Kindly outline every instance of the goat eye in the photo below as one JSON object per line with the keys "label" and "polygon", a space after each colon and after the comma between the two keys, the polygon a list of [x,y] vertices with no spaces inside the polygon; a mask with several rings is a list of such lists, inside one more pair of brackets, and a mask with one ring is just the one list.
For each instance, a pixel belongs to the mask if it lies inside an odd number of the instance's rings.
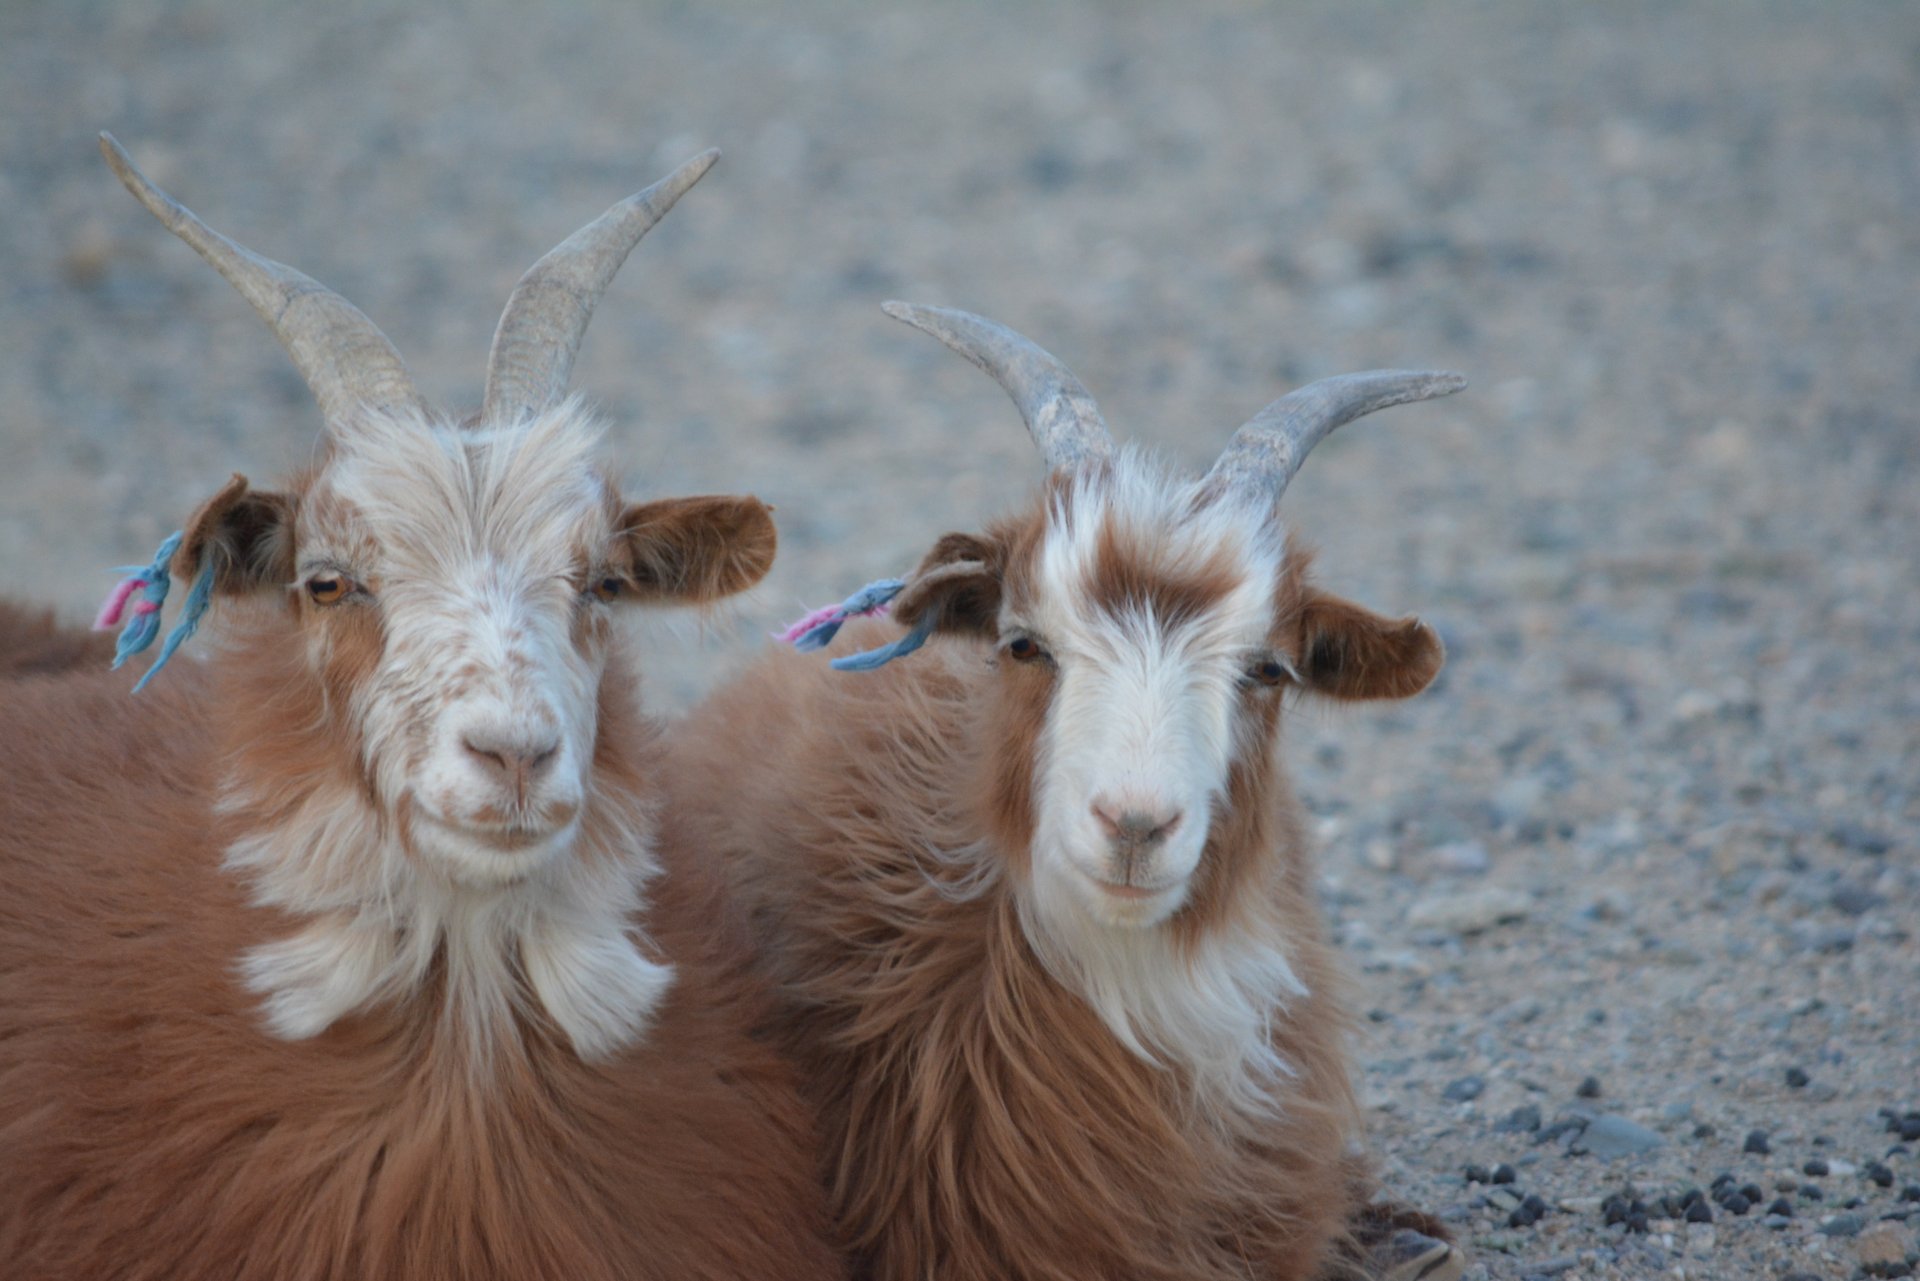
{"label": "goat eye", "polygon": [[1288,670],[1285,664],[1276,659],[1268,658],[1255,663],[1249,669],[1247,675],[1248,680],[1259,685],[1270,687],[1279,685],[1288,676]]}
{"label": "goat eye", "polygon": [[622,591],[624,585],[621,579],[615,576],[608,575],[600,578],[589,587],[589,593],[596,599],[603,602],[610,602],[618,598]]}
{"label": "goat eye", "polygon": [[337,574],[321,574],[307,579],[306,590],[311,601],[320,605],[333,605],[347,597],[355,588],[353,581],[345,576]]}
{"label": "goat eye", "polygon": [[1046,657],[1046,650],[1031,638],[1024,636],[1017,636],[1007,643],[1006,650],[1009,657],[1021,662],[1030,662]]}

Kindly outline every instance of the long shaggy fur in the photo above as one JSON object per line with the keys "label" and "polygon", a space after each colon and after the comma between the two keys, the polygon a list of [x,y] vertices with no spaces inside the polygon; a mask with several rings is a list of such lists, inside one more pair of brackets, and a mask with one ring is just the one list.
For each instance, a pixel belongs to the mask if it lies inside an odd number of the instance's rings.
{"label": "long shaggy fur", "polygon": [[[679,795],[666,820],[677,844],[710,850],[730,865],[736,899],[783,999],[773,1033],[803,1061],[823,1132],[832,1205],[860,1275],[878,1278],[1166,1279],[1263,1278],[1296,1281],[1316,1275],[1353,1207],[1345,1145],[1353,1123],[1336,967],[1317,922],[1294,804],[1279,773],[1272,732],[1239,765],[1207,857],[1228,883],[1206,889],[1212,926],[1168,942],[1169,984],[1206,975],[1205,951],[1225,931],[1260,928],[1287,940],[1294,995],[1269,1024],[1274,1057],[1284,1063],[1267,1110],[1218,1105],[1196,1079],[1203,1065],[1143,1058],[1034,950],[1017,891],[1032,814],[1017,778],[1030,768],[1038,715],[992,671],[989,646],[956,638],[867,676],[835,673],[810,656],[773,653],[698,711],[675,736],[668,769],[680,778],[726,778],[726,788]],[[862,648],[894,633],[876,623],[849,628],[842,648]]]}
{"label": "long shaggy fur", "polygon": [[[654,883],[632,935],[674,974],[642,1037],[594,1061],[581,1057],[522,975],[507,1006],[478,1021],[452,998],[451,944],[426,948],[423,972],[302,1040],[270,1033],[240,960],[309,923],[258,901],[223,857],[257,815],[216,811],[216,794],[236,762],[267,792],[284,796],[331,767],[299,749],[301,733],[327,734],[333,714],[320,681],[297,682],[298,635],[289,623],[277,649],[262,637],[210,664],[180,664],[135,700],[129,674],[81,673],[9,683],[0,705],[0,1137],[0,1272],[41,1279],[422,1278],[782,1278],[839,1276],[842,1266],[826,1244],[807,1115],[785,1064],[746,1035],[759,998],[721,964],[694,860]],[[644,805],[659,763],[655,730],[637,717],[630,681],[610,677],[603,692],[590,807]]]}

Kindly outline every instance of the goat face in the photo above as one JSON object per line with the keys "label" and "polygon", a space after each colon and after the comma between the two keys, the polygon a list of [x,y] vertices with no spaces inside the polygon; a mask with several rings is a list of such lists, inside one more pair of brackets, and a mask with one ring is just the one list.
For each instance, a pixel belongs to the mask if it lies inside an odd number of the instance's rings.
{"label": "goat face", "polygon": [[569,848],[588,796],[613,611],[624,602],[709,601],[752,584],[770,565],[774,536],[767,508],[749,498],[694,498],[627,507],[595,461],[597,431],[577,404],[569,402],[526,420],[497,427],[461,428],[402,415],[369,414],[334,429],[318,473],[292,494],[259,494],[238,478],[193,517],[182,549],[216,558],[220,591],[279,593],[295,621],[305,662],[355,755],[352,767],[408,850],[461,884],[494,885],[520,880]]}
{"label": "goat face", "polygon": [[989,766],[1001,845],[1031,860],[1031,906],[1108,925],[1154,926],[1192,907],[1199,915],[1218,908],[1231,872],[1209,865],[1208,851],[1249,844],[1220,838],[1224,819],[1277,803],[1269,786],[1280,689],[1289,685],[1342,698],[1406,697],[1427,685],[1442,663],[1438,639],[1416,620],[1389,620],[1309,587],[1303,557],[1289,555],[1277,518],[1277,501],[1308,450],[1338,425],[1379,408],[1456,391],[1465,383],[1455,375],[1384,371],[1322,380],[1277,401],[1243,426],[1214,467],[1200,480],[1176,480],[1133,450],[1117,450],[1092,398],[1061,362],[1017,333],[969,313],[890,303],[888,313],[935,336],[1000,381],[1019,408],[1052,473],[1041,511],[982,536],[948,535],[937,544],[893,603],[896,618],[922,629],[968,632],[990,638],[1009,677]]}
{"label": "goat face", "polygon": [[948,535],[922,563],[895,608],[905,622],[937,610],[939,627],[989,637],[999,674],[992,792],[1007,835],[1028,857],[1035,905],[1117,926],[1155,926],[1189,905],[1233,800],[1235,771],[1267,769],[1284,690],[1293,687],[1349,698],[1404,696],[1424,687],[1441,665],[1434,633],[1414,620],[1388,620],[1307,585],[1304,555],[1290,555],[1274,513],[1242,494],[1209,495],[1197,481],[1175,479],[1130,449],[1107,464],[1053,481],[1040,512],[980,536]]}

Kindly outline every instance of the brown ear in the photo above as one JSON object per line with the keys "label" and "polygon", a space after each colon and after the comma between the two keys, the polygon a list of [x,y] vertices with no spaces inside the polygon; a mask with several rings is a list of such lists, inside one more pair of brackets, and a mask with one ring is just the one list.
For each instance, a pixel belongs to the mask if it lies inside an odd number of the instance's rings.
{"label": "brown ear", "polygon": [[1306,689],[1332,698],[1349,700],[1406,698],[1421,691],[1436,677],[1444,661],[1444,649],[1436,633],[1416,618],[1390,619],[1343,598],[1309,588],[1299,616],[1297,650],[1300,682]]}
{"label": "brown ear", "polygon": [[629,560],[625,568],[635,589],[634,598],[659,603],[696,604],[712,602],[747,589],[761,580],[773,564],[778,539],[769,506],[754,497],[701,496],[661,500],[629,507],[621,520],[621,543]]}
{"label": "brown ear", "polygon": [[227,484],[189,517],[170,567],[172,574],[191,583],[210,559],[215,571],[214,590],[219,593],[233,595],[286,586],[294,576],[294,499],[281,493],[251,490],[245,477],[235,473]]}
{"label": "brown ear", "polygon": [[891,615],[911,628],[932,613],[935,632],[997,636],[1001,591],[999,548],[989,540],[972,534],[948,533],[937,542],[893,601]]}

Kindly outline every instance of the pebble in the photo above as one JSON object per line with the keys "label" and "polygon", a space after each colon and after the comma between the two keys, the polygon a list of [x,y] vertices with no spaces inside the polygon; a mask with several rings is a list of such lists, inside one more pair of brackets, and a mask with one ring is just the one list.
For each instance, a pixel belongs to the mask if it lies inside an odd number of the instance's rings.
{"label": "pebble", "polygon": [[1496,1131],[1510,1133],[1533,1132],[1541,1129],[1542,1117],[1540,1110],[1537,1106],[1529,1104],[1517,1107],[1508,1113],[1495,1126]]}
{"label": "pebble", "polygon": [[1665,1139],[1656,1132],[1614,1114],[1602,1114],[1587,1125],[1578,1142],[1588,1152],[1605,1160],[1652,1151],[1665,1145]]}
{"label": "pebble", "polygon": [[1901,1225],[1891,1222],[1883,1222],[1861,1232],[1852,1245],[1855,1258],[1864,1266],[1871,1268],[1882,1268],[1907,1262],[1907,1232]]}
{"label": "pebble", "polygon": [[1901,1120],[1897,1131],[1902,1141],[1913,1141],[1920,1140],[1920,1114],[1909,1113]]}
{"label": "pebble", "polygon": [[1786,1196],[1780,1196],[1767,1207],[1767,1214],[1769,1218],[1774,1217],[1789,1218],[1793,1217],[1793,1204]]}
{"label": "pebble", "polygon": [[1713,1222],[1713,1216],[1710,1207],[1703,1198],[1686,1207],[1683,1216],[1685,1221],[1689,1223],[1707,1224]]}
{"label": "pebble", "polygon": [[1492,1184],[1498,1185],[1513,1184],[1517,1179],[1517,1172],[1512,1165],[1505,1163],[1499,1163],[1493,1167],[1490,1173],[1489,1180]]}
{"label": "pebble", "polygon": [[1455,1080],[1448,1084],[1443,1091],[1443,1096],[1446,1100],[1454,1102],[1469,1102],[1480,1097],[1485,1088],[1485,1080],[1477,1075],[1469,1075]]}
{"label": "pebble", "polygon": [[1920,1202],[1920,1184],[1908,1184],[1902,1190],[1900,1197],[1901,1202]]}
{"label": "pebble", "polygon": [[1746,1136],[1743,1147],[1744,1152],[1754,1154],[1768,1154],[1771,1150],[1768,1136],[1765,1131],[1757,1130],[1752,1130]]}
{"label": "pebble", "polygon": [[1502,887],[1488,887],[1483,889],[1428,898],[1413,905],[1405,916],[1408,926],[1465,935],[1480,933],[1501,924],[1524,920],[1531,912],[1532,900],[1526,893]]}
{"label": "pebble", "polygon": [[1824,1158],[1812,1158],[1805,1162],[1802,1168],[1803,1173],[1812,1177],[1826,1177],[1830,1172],[1829,1164]]}
{"label": "pebble", "polygon": [[1809,1084],[1811,1078],[1803,1069],[1797,1066],[1786,1068],[1785,1075],[1785,1082],[1791,1088],[1802,1088]]}
{"label": "pebble", "polygon": [[1543,1199],[1535,1194],[1528,1194],[1509,1214],[1507,1222],[1508,1227],[1525,1227],[1537,1222],[1549,1212],[1549,1207]]}
{"label": "pebble", "polygon": [[1442,872],[1456,875],[1471,876],[1484,874],[1490,868],[1490,853],[1483,842],[1472,840],[1447,842],[1436,847],[1430,852],[1429,861],[1433,867]]}
{"label": "pebble", "polygon": [[1602,1086],[1597,1077],[1589,1075],[1582,1080],[1575,1092],[1578,1097],[1588,1099],[1599,1098],[1602,1093]]}
{"label": "pebble", "polygon": [[1830,1217],[1821,1223],[1818,1230],[1821,1234],[1831,1237],[1853,1237],[1861,1233],[1866,1224],[1865,1216],[1855,1213],[1842,1213]]}

